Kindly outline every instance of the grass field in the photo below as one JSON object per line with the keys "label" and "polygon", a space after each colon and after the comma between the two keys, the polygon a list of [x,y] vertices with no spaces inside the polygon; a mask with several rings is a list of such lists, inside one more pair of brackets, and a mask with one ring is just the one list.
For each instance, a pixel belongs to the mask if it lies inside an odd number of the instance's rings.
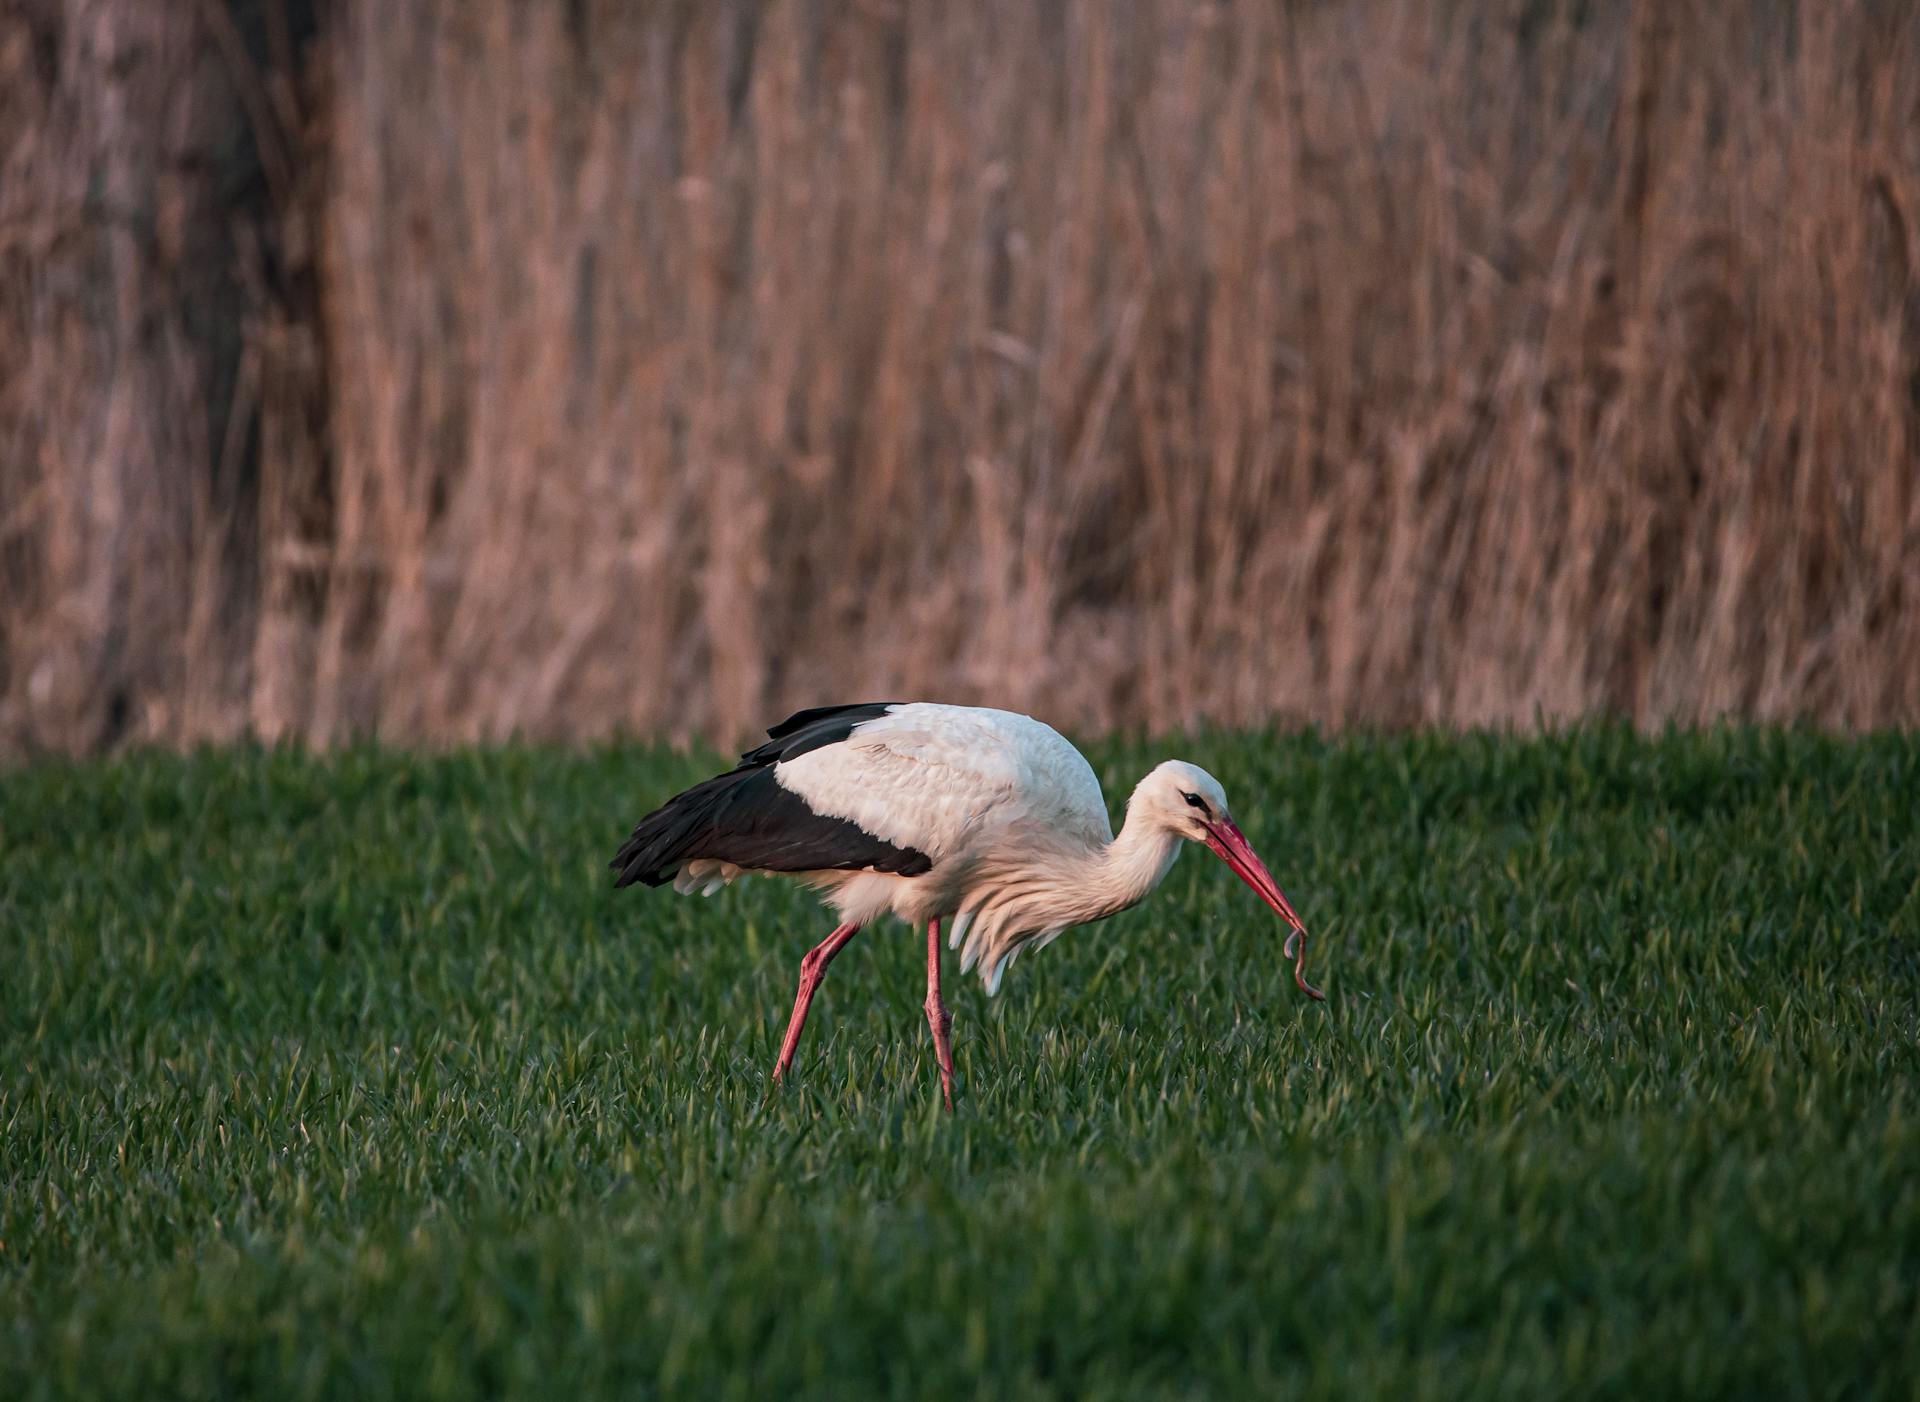
{"label": "grass field", "polygon": [[805,894],[755,882],[709,901],[609,890],[602,864],[636,815],[709,761],[646,750],[300,754],[245,751],[31,767],[0,780],[0,1396],[914,1395],[1920,1396],[1920,739],[1739,731],[1645,739],[1603,727],[1538,740],[1201,737],[1176,746],[1105,745],[1092,753],[1113,797],[1164,752],[1212,767],[1316,937],[1308,972],[1329,991],[1323,1007],[1295,993],[1274,919],[1205,853],[1188,853],[1154,901],[1020,961],[996,1001],[949,971],[962,1099],[953,1119],[938,1114],[916,939],[897,926],[865,933],[833,967],[789,1088],[766,1083],[800,955],[829,925]]}

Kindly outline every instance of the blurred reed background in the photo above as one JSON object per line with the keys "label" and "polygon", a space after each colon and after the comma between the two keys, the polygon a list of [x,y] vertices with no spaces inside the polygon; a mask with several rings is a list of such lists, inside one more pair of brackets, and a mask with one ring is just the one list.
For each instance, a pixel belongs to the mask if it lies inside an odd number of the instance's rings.
{"label": "blurred reed background", "polygon": [[21,0],[0,19],[0,752],[257,735],[438,741],[637,732],[733,739],[791,706],[882,695],[1010,704],[1079,729],[1262,721],[1476,726],[1608,712],[1645,724],[1733,715],[1879,728],[1920,717],[1920,8],[1910,4],[1357,0],[1347,3],[619,4],[594,0]]}

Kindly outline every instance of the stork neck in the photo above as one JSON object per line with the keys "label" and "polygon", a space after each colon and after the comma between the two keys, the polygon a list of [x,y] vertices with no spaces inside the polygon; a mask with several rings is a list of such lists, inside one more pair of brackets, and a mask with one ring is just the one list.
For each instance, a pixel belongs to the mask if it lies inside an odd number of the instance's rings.
{"label": "stork neck", "polygon": [[1111,914],[1140,902],[1160,884],[1178,856],[1183,838],[1166,828],[1143,817],[1130,808],[1120,832],[1102,855],[1100,879],[1097,883],[1102,895],[1103,914]]}

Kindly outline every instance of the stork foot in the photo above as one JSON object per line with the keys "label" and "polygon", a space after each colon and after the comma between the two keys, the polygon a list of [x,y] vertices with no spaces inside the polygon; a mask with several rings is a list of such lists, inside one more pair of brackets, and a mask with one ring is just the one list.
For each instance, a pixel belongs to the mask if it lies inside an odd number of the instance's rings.
{"label": "stork foot", "polygon": [[950,1113],[953,1109],[953,1069],[950,1042],[951,1014],[937,996],[930,994],[925,1006],[934,1041],[941,1079],[945,1107]]}

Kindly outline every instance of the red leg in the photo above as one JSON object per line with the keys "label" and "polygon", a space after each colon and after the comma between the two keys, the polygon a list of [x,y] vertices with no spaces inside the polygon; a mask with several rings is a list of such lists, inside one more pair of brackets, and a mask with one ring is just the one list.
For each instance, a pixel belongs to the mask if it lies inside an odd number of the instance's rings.
{"label": "red leg", "polygon": [[946,1109],[951,1112],[953,1108],[952,1091],[953,1071],[950,1040],[951,1015],[942,1001],[940,993],[940,956],[939,921],[935,919],[928,922],[928,989],[925,1008],[933,1035]]}
{"label": "red leg", "polygon": [[796,1000],[773,1076],[774,1080],[779,1081],[791,1065],[803,1031],[810,1004],[830,962],[859,930],[857,925],[843,924],[803,957]]}

